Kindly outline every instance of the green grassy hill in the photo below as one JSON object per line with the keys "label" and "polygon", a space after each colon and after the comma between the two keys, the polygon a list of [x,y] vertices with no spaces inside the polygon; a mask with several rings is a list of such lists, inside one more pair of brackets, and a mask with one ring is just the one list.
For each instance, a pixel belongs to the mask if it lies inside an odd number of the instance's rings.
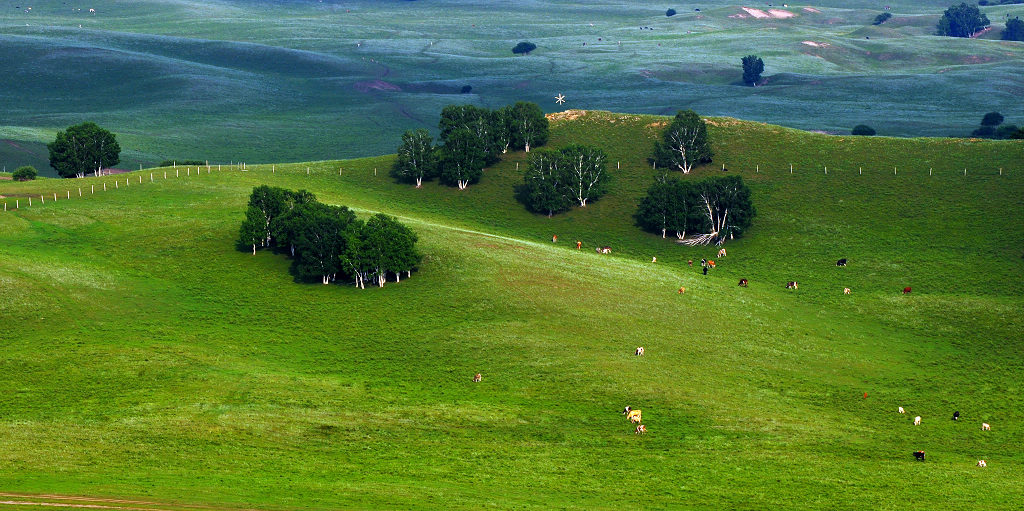
{"label": "green grassy hill", "polygon": [[[569,111],[553,120],[551,147],[577,142],[600,145],[619,163],[607,197],[553,219],[527,213],[511,196],[526,154],[513,154],[464,192],[430,183],[417,190],[386,177],[391,157],[203,171],[162,169],[80,181],[0,182],[0,202],[24,206],[0,215],[0,488],[13,492],[76,494],[268,509],[670,508],[803,509],[967,505],[1013,510],[1024,487],[1022,388],[1024,143],[992,141],[834,137],[725,118],[710,119],[717,160],[686,179],[715,174],[723,163],[750,183],[759,214],[747,236],[728,244],[729,255],[706,277],[685,261],[714,255],[715,247],[687,248],[637,230],[629,217],[655,174],[644,159],[664,117]],[[420,234],[425,260],[413,278],[379,289],[295,284],[279,254],[236,252],[234,242],[250,188],[261,183],[312,190],[325,202],[399,215]],[[626,405],[642,409],[649,434],[638,438],[619,411]],[[592,247],[608,244],[615,254],[598,256]],[[914,462],[911,451],[927,451],[927,463]],[[797,292],[782,289],[789,279],[801,283]]]}

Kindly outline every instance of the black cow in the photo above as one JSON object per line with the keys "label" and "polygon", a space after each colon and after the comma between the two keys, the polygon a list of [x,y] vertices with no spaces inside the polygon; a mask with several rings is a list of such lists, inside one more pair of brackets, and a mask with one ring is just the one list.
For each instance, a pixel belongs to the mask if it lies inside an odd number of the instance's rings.
{"label": "black cow", "polygon": [[738,285],[742,287],[747,287],[748,285],[748,279],[744,278],[740,279],[740,280]]}
{"label": "black cow", "polygon": [[951,419],[955,421],[958,420],[960,415],[959,412],[960,411],[955,411]]}
{"label": "black cow", "polygon": [[919,461],[925,461],[925,452],[923,451],[915,451],[913,454],[915,458]]}
{"label": "black cow", "polygon": [[842,258],[837,261],[836,264],[837,267],[845,267],[847,264],[847,260],[846,258]]}

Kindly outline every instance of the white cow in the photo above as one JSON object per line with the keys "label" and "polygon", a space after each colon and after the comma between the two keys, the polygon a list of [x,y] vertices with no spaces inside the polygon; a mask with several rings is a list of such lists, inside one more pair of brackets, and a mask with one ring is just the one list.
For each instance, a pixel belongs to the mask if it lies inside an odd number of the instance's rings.
{"label": "white cow", "polygon": [[990,431],[990,425],[987,423],[982,423],[982,430],[985,431]]}
{"label": "white cow", "polygon": [[644,349],[641,345],[641,347],[637,347],[635,353],[636,356],[640,356],[644,355]]}
{"label": "white cow", "polygon": [[920,425],[921,421],[921,417],[920,416],[916,416],[914,420],[914,425],[916,426]]}
{"label": "white cow", "polygon": [[899,407],[898,408],[898,413],[903,414],[905,413],[905,411],[903,407],[901,406]]}
{"label": "white cow", "polygon": [[986,461],[984,460],[980,460],[977,462],[977,466],[980,467],[986,467],[987,465]]}

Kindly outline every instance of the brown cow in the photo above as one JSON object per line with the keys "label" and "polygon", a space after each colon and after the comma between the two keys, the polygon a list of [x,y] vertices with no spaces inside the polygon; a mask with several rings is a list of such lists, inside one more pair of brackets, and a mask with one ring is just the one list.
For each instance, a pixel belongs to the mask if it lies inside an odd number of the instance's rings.
{"label": "brown cow", "polygon": [[473,382],[481,382],[482,380],[482,375],[479,373],[477,373],[473,378]]}
{"label": "brown cow", "polygon": [[627,412],[627,417],[631,423],[642,423],[642,414],[640,409],[634,409]]}
{"label": "brown cow", "polygon": [[596,248],[597,253],[604,254],[610,254],[611,252],[611,247],[609,246],[603,246],[605,247],[600,247]]}
{"label": "brown cow", "polygon": [[902,294],[907,294],[911,293],[911,288],[910,286],[903,288]]}
{"label": "brown cow", "polygon": [[[647,431],[645,425],[641,424],[642,425],[638,425],[635,431],[635,434],[641,435],[646,433]],[[983,466],[985,465],[980,465]]]}
{"label": "brown cow", "polygon": [[748,280],[749,279],[743,278],[739,280],[738,286],[743,287],[748,287]]}
{"label": "brown cow", "polygon": [[786,284],[786,289],[798,289],[798,283],[795,281],[791,281]]}
{"label": "brown cow", "polygon": [[714,260],[708,260],[707,263],[709,267],[713,269],[714,268],[716,267],[716,264]]}

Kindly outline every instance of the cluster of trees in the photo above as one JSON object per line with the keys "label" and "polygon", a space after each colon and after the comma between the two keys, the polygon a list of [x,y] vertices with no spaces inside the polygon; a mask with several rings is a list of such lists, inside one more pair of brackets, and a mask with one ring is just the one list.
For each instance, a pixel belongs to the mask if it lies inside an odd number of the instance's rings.
{"label": "cluster of trees", "polygon": [[989,112],[984,115],[980,123],[980,127],[972,132],[971,136],[981,138],[1007,139],[1020,138],[1024,138],[1024,134],[1020,128],[1013,124],[1003,124],[1004,116],[998,112]]}
{"label": "cluster of trees", "polygon": [[940,20],[937,26],[937,34],[943,36],[960,37],[965,38],[973,36],[977,32],[990,25],[990,22],[986,15],[980,12],[978,6],[961,3],[959,6],[955,5],[946,10]]}
{"label": "cluster of trees", "polygon": [[658,167],[680,170],[685,174],[689,173],[695,165],[712,162],[713,154],[707,132],[706,123],[692,109],[678,112],[673,120],[663,134],[662,140],[655,143],[654,151],[650,161]]}
{"label": "cluster of trees", "polygon": [[535,152],[530,158],[528,167],[524,175],[524,183],[519,192],[520,198],[531,211],[552,215],[570,210],[574,206],[585,207],[588,201],[596,200],[607,192],[609,177],[606,167],[607,157],[603,151],[597,148],[581,145],[571,145],[557,151],[543,150]]}
{"label": "cluster of trees", "polygon": [[409,131],[402,135],[402,143],[397,150],[398,155],[392,169],[392,175],[400,181],[413,183],[419,188],[423,181],[438,177],[442,183],[462,189],[480,180],[484,167],[500,162],[500,155],[512,150],[529,150],[547,143],[549,128],[548,121],[538,104],[526,102],[518,102],[493,111],[488,109],[471,105],[448,105],[442,111],[439,123],[439,145],[435,146],[429,133],[423,129]]}
{"label": "cluster of trees", "polygon": [[867,125],[861,124],[855,126],[852,130],[852,135],[859,136],[873,136],[877,133],[873,128]]}
{"label": "cluster of trees", "polygon": [[292,259],[292,271],[299,280],[318,281],[325,285],[335,281],[340,276],[351,279],[357,287],[364,289],[367,281],[383,287],[392,274],[398,283],[403,272],[409,277],[422,258],[415,248],[417,237],[415,233],[392,217],[379,213],[364,222],[356,218],[355,214],[345,206],[331,206],[318,202],[313,194],[304,190],[296,191],[262,185],[253,189],[244,220],[240,228],[239,246],[252,247],[254,255],[258,247],[270,248],[288,253]]}
{"label": "cluster of trees", "polygon": [[[714,177],[701,181],[693,182],[663,175],[649,188],[647,196],[642,200],[634,217],[638,226],[650,232],[660,233],[664,239],[669,231],[673,231],[681,243],[692,245],[704,245],[714,242],[719,245],[742,234],[745,229],[749,227],[756,212],[750,197],[750,190],[739,176]],[[687,240],[687,233],[699,233]]]}
{"label": "cluster of trees", "polygon": [[1001,40],[1016,41],[1024,41],[1024,21],[1020,20],[1018,16],[1007,20],[1005,28],[1001,35]]}
{"label": "cluster of trees", "polygon": [[759,82],[764,69],[764,64],[762,59],[755,55],[749,55],[742,58],[741,61],[743,72],[743,82],[748,85],[755,86]]}
{"label": "cluster of trees", "polygon": [[34,167],[30,166],[21,166],[15,170],[12,174],[12,179],[15,181],[27,181],[36,179],[38,172]]}
{"label": "cluster of trees", "polygon": [[888,12],[880,14],[873,20],[872,25],[880,25],[891,18],[892,18],[892,14]]}
{"label": "cluster of trees", "polygon": [[101,168],[113,166],[120,162],[119,156],[121,149],[114,134],[91,122],[84,122],[58,132],[54,142],[47,145],[50,165],[56,170],[61,177],[76,177],[81,178],[90,173],[97,173]]}

